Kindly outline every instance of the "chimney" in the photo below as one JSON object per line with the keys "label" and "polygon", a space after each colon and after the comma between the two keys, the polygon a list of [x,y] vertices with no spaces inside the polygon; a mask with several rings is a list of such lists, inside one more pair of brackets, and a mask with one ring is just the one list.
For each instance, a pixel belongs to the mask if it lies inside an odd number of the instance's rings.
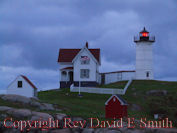
{"label": "chimney", "polygon": [[88,48],[88,43],[87,41],[85,46]]}

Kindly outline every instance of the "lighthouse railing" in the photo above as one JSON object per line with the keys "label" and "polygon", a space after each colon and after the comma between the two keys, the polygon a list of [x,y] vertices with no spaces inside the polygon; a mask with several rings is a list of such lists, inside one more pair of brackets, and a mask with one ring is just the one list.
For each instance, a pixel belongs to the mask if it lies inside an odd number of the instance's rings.
{"label": "lighthouse railing", "polygon": [[149,40],[151,41],[155,41],[155,36],[149,36]]}
{"label": "lighthouse railing", "polygon": [[134,36],[134,40],[135,42],[140,40],[140,37],[138,36]]}
{"label": "lighthouse railing", "polygon": [[[138,36],[134,36],[134,42],[137,42],[141,40],[139,34]],[[155,40],[155,36],[151,36],[153,35],[149,36],[148,42],[149,41],[150,41],[154,42]]]}

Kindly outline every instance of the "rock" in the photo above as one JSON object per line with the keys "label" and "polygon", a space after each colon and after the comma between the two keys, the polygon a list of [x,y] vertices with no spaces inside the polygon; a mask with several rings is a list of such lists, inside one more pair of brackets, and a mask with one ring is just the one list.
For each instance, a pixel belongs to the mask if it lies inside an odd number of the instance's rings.
{"label": "rock", "polygon": [[38,101],[39,101],[39,98],[37,97],[32,97],[30,98],[33,102],[33,100]]}
{"label": "rock", "polygon": [[[126,133],[145,133],[145,130],[132,129],[129,129],[124,132]],[[150,131],[150,133],[151,133],[151,132]]]}
{"label": "rock", "polygon": [[6,106],[0,106],[0,111],[7,111],[13,108]]}
{"label": "rock", "polygon": [[36,101],[33,101],[33,99],[30,103],[31,106],[35,107],[39,107],[39,109],[41,105],[42,104]]}
{"label": "rock", "polygon": [[40,131],[42,133],[42,131],[39,130],[41,129],[37,128],[31,128],[30,130],[25,133],[40,133]]}
{"label": "rock", "polygon": [[56,115],[56,119],[60,121],[64,119],[66,116],[67,118],[67,115],[62,113],[57,113]]}
{"label": "rock", "polygon": [[80,117],[74,117],[73,116],[72,121],[83,121],[84,119]]}
{"label": "rock", "polygon": [[3,95],[4,97],[4,94],[0,94],[0,99]]}
{"label": "rock", "polygon": [[120,132],[123,133],[127,133],[128,128],[126,127],[122,127],[124,128],[119,128]]}
{"label": "rock", "polygon": [[167,95],[167,90],[151,90],[146,92],[147,95],[158,96],[163,96]]}
{"label": "rock", "polygon": [[121,133],[121,131],[115,130],[109,130],[105,133]]}
{"label": "rock", "polygon": [[11,94],[6,94],[8,95],[3,95],[1,98],[6,101],[15,102],[19,102],[25,104],[29,104],[31,100],[31,99],[24,96],[17,95]]}
{"label": "rock", "polygon": [[84,128],[83,132],[81,133],[94,133],[94,129],[92,128]]}
{"label": "rock", "polygon": [[55,109],[55,111],[62,111],[62,109]]}
{"label": "rock", "polygon": [[131,88],[132,91],[135,91],[137,89],[135,88]]}
{"label": "rock", "polygon": [[72,128],[72,133],[82,133],[83,128],[82,130],[79,126],[78,128]]}
{"label": "rock", "polygon": [[95,132],[93,133],[107,133],[109,131],[108,128],[99,128],[95,129]]}
{"label": "rock", "polygon": [[2,132],[4,133],[21,133],[20,130],[13,128],[9,128],[11,129],[6,129],[6,130]]}
{"label": "rock", "polygon": [[122,123],[123,127],[122,128],[118,128],[118,129],[121,133],[125,133],[124,132],[126,133],[127,128],[128,130],[127,125],[128,127],[128,123],[123,121],[123,125]]}
{"label": "rock", "polygon": [[7,118],[7,114],[0,114],[0,118],[3,119]]}
{"label": "rock", "polygon": [[49,133],[71,133],[70,129],[68,128],[64,129],[61,129],[53,130]]}
{"label": "rock", "polygon": [[[53,105],[54,104],[44,103],[40,103],[38,99],[37,101],[37,98],[29,98],[24,96],[9,94],[5,95],[2,95],[1,98],[6,101],[9,101],[15,103],[22,103],[23,106],[29,106],[36,107],[40,110],[49,110],[54,111],[55,109]],[[5,109],[4,107],[3,110]]]}
{"label": "rock", "polygon": [[53,121],[53,117],[49,114],[47,113],[37,112],[33,111],[35,112],[32,112],[32,116],[31,119],[32,121],[37,120],[49,120],[50,117]]}
{"label": "rock", "polygon": [[158,128],[160,129],[156,130],[156,133],[177,133],[177,129],[173,128]]}
{"label": "rock", "polygon": [[141,107],[140,106],[136,104],[132,104],[130,107],[131,110],[134,111],[141,111]]}
{"label": "rock", "polygon": [[16,118],[23,118],[30,117],[32,114],[30,110],[26,109],[10,109],[12,110],[8,110],[7,113],[7,114],[11,115]]}
{"label": "rock", "polygon": [[52,104],[44,103],[42,103],[39,108],[41,109],[39,110],[55,110],[55,109]]}
{"label": "rock", "polygon": [[135,92],[134,91],[133,96],[137,96],[137,93]]}

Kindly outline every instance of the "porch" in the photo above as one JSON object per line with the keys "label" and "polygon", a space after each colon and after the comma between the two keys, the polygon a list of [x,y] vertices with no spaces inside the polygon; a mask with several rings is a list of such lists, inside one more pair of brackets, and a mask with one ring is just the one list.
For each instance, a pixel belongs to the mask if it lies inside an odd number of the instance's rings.
{"label": "porch", "polygon": [[68,67],[60,69],[60,73],[61,77],[60,82],[60,88],[69,88],[70,86],[73,82],[73,67]]}

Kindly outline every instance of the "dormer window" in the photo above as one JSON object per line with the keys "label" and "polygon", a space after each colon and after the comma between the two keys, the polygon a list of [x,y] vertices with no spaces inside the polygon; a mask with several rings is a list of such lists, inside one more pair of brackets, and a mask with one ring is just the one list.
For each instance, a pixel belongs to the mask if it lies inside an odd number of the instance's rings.
{"label": "dormer window", "polygon": [[17,87],[20,88],[22,88],[22,81],[18,81]]}
{"label": "dormer window", "polygon": [[91,59],[87,56],[81,56],[81,64],[89,64],[90,60]]}

